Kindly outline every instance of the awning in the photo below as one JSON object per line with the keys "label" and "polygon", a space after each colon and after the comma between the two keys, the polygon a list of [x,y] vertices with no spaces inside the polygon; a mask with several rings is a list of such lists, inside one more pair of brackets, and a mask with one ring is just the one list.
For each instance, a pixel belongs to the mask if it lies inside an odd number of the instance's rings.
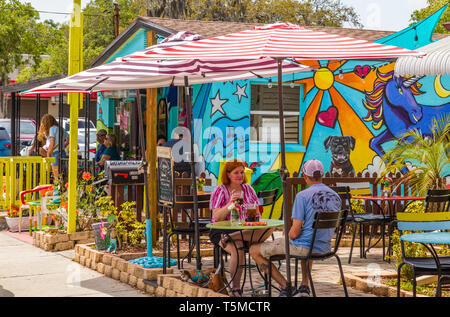
{"label": "awning", "polygon": [[423,57],[408,56],[399,58],[396,62],[394,72],[396,76],[416,76],[437,75],[450,74],[450,37],[448,37],[422,47],[419,50],[428,54]]}

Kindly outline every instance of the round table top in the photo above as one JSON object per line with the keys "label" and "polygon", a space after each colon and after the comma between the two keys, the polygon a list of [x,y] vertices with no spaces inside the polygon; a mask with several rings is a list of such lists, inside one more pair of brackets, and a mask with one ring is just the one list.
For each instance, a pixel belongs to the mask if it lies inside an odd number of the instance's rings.
{"label": "round table top", "polygon": [[257,225],[253,226],[239,225],[231,225],[231,223],[229,220],[225,221],[215,222],[207,224],[206,227],[212,229],[233,230],[245,230],[264,229],[271,228],[280,227],[284,225],[284,221],[282,220],[266,219],[261,219],[260,222],[267,222],[267,225]]}
{"label": "round table top", "polygon": [[401,236],[401,239],[405,241],[420,243],[439,244],[450,244],[450,232],[425,232],[421,233],[417,233],[405,234]]}

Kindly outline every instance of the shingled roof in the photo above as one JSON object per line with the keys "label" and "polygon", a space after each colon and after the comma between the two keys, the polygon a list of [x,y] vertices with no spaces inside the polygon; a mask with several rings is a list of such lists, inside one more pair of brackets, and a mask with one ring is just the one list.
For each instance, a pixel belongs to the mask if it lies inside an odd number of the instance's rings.
{"label": "shingled roof", "polygon": [[[127,39],[139,29],[142,28],[153,31],[164,36],[176,33],[180,31],[190,31],[201,35],[206,38],[209,38],[246,30],[262,24],[252,23],[227,22],[219,21],[210,21],[188,20],[174,19],[151,17],[139,17],[125,30],[92,62],[91,67],[99,66],[103,63],[118,49],[125,43]],[[371,41],[374,41],[392,34],[396,32],[390,31],[383,31],[333,27],[312,26],[307,28],[314,30]],[[433,40],[440,39],[449,36],[449,34],[433,34]]]}
{"label": "shingled roof", "polygon": [[[250,23],[227,22],[217,21],[210,21],[188,20],[148,17],[140,17],[140,19],[160,25],[177,32],[182,31],[189,31],[197,33],[207,38],[219,36],[231,33],[238,32],[249,29],[262,24]],[[373,41],[385,37],[394,33],[393,31],[385,31],[345,28],[337,27],[307,26],[308,29],[344,36]],[[446,34],[439,34],[435,33],[433,36],[433,40],[437,40],[450,35]]]}

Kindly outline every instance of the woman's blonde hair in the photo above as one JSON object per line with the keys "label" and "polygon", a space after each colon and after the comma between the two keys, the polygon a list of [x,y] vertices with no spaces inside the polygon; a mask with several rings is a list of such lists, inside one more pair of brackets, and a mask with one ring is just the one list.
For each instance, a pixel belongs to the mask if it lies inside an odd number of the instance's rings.
{"label": "woman's blonde hair", "polygon": [[56,120],[53,116],[49,114],[45,114],[41,119],[40,127],[38,133],[38,140],[41,142],[45,142],[47,138],[49,135],[49,131],[52,126],[58,126],[58,122]]}
{"label": "woman's blonde hair", "polygon": [[111,141],[112,147],[116,147],[116,136],[113,134],[107,134],[106,137],[108,139]]}
{"label": "woman's blonde hair", "polygon": [[[244,162],[238,159],[234,159],[227,161],[224,166],[222,171],[221,178],[222,184],[226,185],[230,185],[230,180],[228,176],[228,173],[232,171],[238,167],[243,167],[245,171],[246,166]],[[244,179],[243,183],[247,183],[247,180],[244,173]]]}

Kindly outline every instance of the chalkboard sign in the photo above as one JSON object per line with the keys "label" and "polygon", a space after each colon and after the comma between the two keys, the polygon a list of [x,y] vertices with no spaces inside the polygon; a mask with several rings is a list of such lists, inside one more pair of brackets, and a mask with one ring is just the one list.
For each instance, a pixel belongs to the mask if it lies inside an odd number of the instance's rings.
{"label": "chalkboard sign", "polygon": [[158,176],[158,202],[171,206],[173,206],[174,200],[174,190],[173,167],[173,161],[170,147],[157,147]]}

